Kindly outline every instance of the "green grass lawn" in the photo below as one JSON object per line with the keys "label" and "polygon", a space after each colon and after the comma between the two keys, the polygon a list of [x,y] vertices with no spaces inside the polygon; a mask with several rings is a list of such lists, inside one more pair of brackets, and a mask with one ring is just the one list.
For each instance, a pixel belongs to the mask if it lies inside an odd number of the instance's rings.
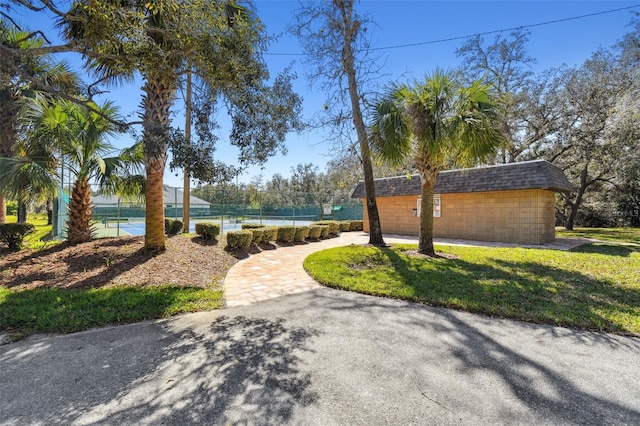
{"label": "green grass lawn", "polygon": [[436,250],[447,257],[433,259],[409,254],[407,250],[415,250],[418,246],[400,245],[387,249],[358,246],[339,247],[312,254],[304,261],[304,267],[316,280],[327,286],[380,296],[396,298],[490,315],[592,330],[640,334],[640,247],[618,245],[610,243],[598,243],[583,246],[568,252],[517,248],[490,248],[437,246]]}
{"label": "green grass lawn", "polygon": [[568,231],[563,228],[556,228],[556,237],[575,238],[586,238],[615,242],[640,244],[640,228],[576,228],[572,231]]}
{"label": "green grass lawn", "polygon": [[[171,286],[127,286],[81,289],[63,289],[43,287],[32,289],[12,289],[2,285],[2,277],[11,271],[0,268],[0,331],[7,333],[14,340],[39,332],[74,332],[111,324],[124,324],[150,319],[164,318],[180,313],[219,309],[224,306],[223,291],[218,283],[208,288]],[[52,226],[46,224],[46,217],[31,217],[28,221],[36,226],[36,231],[25,238],[25,246],[33,250],[35,256],[40,251],[60,242],[45,240],[50,235]],[[8,222],[16,222],[16,216],[8,216]]]}
{"label": "green grass lawn", "polygon": [[105,325],[130,323],[149,319],[164,318],[180,313],[216,309],[223,307],[223,293],[221,289],[210,289],[168,286],[142,287],[119,287],[92,289],[66,290],[49,288],[15,291],[0,286],[0,322],[2,331],[9,333],[15,340],[37,332],[74,332]]}
{"label": "green grass lawn", "polygon": [[[33,218],[33,215],[29,217],[27,221],[35,226],[35,232],[26,236],[24,240],[25,244],[25,247],[34,248],[40,248],[58,243],[55,241],[47,241],[48,237],[50,237],[52,230],[52,225],[47,225],[47,219],[46,215],[38,215]],[[6,222],[9,223],[15,223],[17,220],[17,216],[13,215],[7,215]]]}

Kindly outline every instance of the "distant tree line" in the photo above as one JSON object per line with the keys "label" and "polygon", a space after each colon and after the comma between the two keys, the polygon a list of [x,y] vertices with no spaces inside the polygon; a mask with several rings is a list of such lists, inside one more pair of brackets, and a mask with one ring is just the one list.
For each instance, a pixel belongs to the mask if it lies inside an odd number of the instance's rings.
{"label": "distant tree line", "polygon": [[529,33],[523,30],[514,31],[507,35],[497,35],[492,43],[486,43],[481,36],[467,40],[456,52],[464,64],[459,71],[461,78],[468,80],[482,78],[493,84],[500,106],[497,124],[504,137],[496,162],[511,162],[542,158],[560,167],[575,187],[575,192],[560,196],[556,205],[557,223],[571,229],[576,225],[589,226],[640,226],[640,15],[636,11],[628,33],[613,46],[600,48],[582,64],[574,66],[565,65],[536,74],[529,67],[535,60],[528,55],[526,49]]}
{"label": "distant tree line", "polygon": [[[232,205],[273,207],[302,206],[322,206],[326,204],[334,205],[360,203],[361,200],[350,198],[357,183],[362,180],[361,166],[357,158],[350,155],[329,160],[325,170],[321,171],[319,167],[311,163],[300,163],[291,168],[288,178],[279,173],[274,174],[271,178],[265,179],[262,175],[254,176],[249,183],[235,183],[231,181],[200,185],[193,189],[190,193],[204,200],[217,205]],[[375,177],[387,177],[405,173],[405,170],[395,169],[382,165],[375,165],[373,169]]]}

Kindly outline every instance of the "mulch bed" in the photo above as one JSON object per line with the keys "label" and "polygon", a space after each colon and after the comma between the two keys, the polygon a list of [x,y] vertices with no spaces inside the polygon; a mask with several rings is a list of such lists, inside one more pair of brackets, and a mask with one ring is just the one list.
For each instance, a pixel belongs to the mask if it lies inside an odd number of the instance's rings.
{"label": "mulch bed", "polygon": [[123,285],[142,286],[163,285],[167,284],[179,286],[208,287],[219,282],[233,264],[237,263],[238,259],[225,251],[223,241],[217,243],[204,240],[199,237],[177,235],[166,240],[167,251],[159,255],[148,254],[143,251],[144,237],[125,237],[100,239],[77,245],[60,244],[41,250],[35,251],[26,249],[14,253],[0,247],[0,285],[14,289],[33,289],[41,287],[70,289],[95,288]]}

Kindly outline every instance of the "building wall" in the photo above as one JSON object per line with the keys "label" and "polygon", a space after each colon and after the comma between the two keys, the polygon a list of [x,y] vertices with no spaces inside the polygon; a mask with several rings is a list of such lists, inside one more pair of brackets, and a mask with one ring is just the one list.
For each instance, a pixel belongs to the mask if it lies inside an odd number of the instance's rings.
{"label": "building wall", "polygon": [[[448,194],[441,194],[441,217],[434,218],[434,237],[505,242],[524,244],[544,244],[555,240],[555,219],[554,215],[555,195],[553,191],[534,189],[526,190]],[[417,196],[398,196],[394,197],[379,197],[377,200],[383,233],[406,235],[419,235],[419,219],[413,212],[417,205]],[[369,229],[367,212],[364,208],[364,222],[365,230]]]}

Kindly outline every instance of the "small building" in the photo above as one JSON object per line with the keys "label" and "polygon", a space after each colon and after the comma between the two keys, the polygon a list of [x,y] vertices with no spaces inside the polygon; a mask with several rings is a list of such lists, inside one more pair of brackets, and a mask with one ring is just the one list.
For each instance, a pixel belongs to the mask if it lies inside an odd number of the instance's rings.
{"label": "small building", "polygon": [[[434,200],[434,237],[538,245],[555,241],[555,192],[574,192],[573,188],[560,168],[544,160],[530,161],[440,172],[436,181]],[[375,179],[376,196],[382,231],[389,234],[410,235],[419,235],[419,225],[421,184],[419,175]],[[364,182],[358,182],[351,198],[366,199]],[[369,228],[365,201],[363,205],[364,227],[366,232]]]}

